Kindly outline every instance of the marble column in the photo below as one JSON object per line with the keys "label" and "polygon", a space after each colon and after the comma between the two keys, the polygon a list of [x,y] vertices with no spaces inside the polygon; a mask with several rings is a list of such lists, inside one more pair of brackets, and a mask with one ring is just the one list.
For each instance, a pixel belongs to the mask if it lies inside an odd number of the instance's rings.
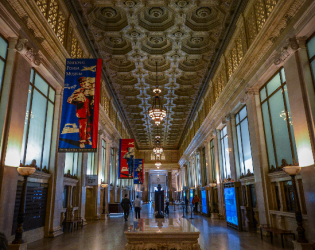
{"label": "marble column", "polygon": [[144,202],[148,202],[149,200],[149,172],[145,172],[144,185]]}
{"label": "marble column", "polygon": [[220,145],[218,137],[218,134],[220,134],[220,130],[216,130],[216,129],[212,131],[215,148],[215,164],[217,177],[216,179],[217,183],[218,199],[218,205],[219,213],[223,215],[225,215],[225,206],[224,195],[223,182],[221,170],[220,157]]}
{"label": "marble column", "polygon": [[106,141],[105,164],[105,172],[107,173],[106,176],[105,183],[109,184],[107,185],[109,186],[105,187],[105,203],[106,201],[105,208],[105,213],[108,214],[108,205],[110,201],[110,185],[111,181],[110,166],[111,149],[112,141],[108,139],[104,141]]}
{"label": "marble column", "polygon": [[168,177],[167,175],[168,179],[168,192],[169,200],[171,201],[173,199],[172,194],[173,189],[172,188],[172,171],[168,171]]}
{"label": "marble column", "polygon": [[79,217],[80,217],[84,220],[84,224],[86,224],[85,214],[86,196],[86,188],[85,183],[87,167],[87,163],[88,153],[82,153],[82,163],[80,166],[78,163],[78,181],[79,179],[78,185],[78,189],[79,197],[78,202],[79,206],[78,211],[79,209]]}
{"label": "marble column", "polygon": [[236,180],[237,180],[237,176],[235,160],[234,147],[233,128],[233,122],[235,125],[235,117],[230,114],[226,116],[226,122],[228,139],[229,155],[230,163],[231,175],[231,179]]}
{"label": "marble column", "polygon": [[206,140],[204,143],[205,149],[205,156],[206,160],[205,158],[206,166],[206,185],[210,185],[209,184],[213,178],[212,179],[211,163],[210,165],[211,160],[210,153],[210,140]]}
{"label": "marble column", "polygon": [[[314,196],[315,190],[314,183],[314,129],[314,121],[310,115],[308,106],[307,105],[307,98],[306,91],[307,87],[304,81],[303,70],[304,65],[307,63],[304,50],[299,53],[298,51],[292,54],[292,56],[284,63],[284,68],[287,86],[292,119],[299,164],[302,168],[301,174],[302,176],[302,181],[305,194],[305,200],[308,216],[308,228],[306,228],[306,238],[310,241],[315,234],[315,213],[314,209],[315,201]],[[313,176],[313,179],[308,176]],[[304,229],[306,226],[304,222]]]}
{"label": "marble column", "polygon": [[[263,124],[257,124],[263,121],[258,119],[258,115],[257,109],[259,109],[259,113],[261,113],[261,107],[259,101],[259,94],[258,90],[248,90],[248,94],[246,95],[245,99],[242,100],[244,104],[246,104],[248,124],[250,139],[252,157],[253,171],[254,169],[255,186],[257,206],[259,213],[259,224],[268,224],[268,206],[267,197],[268,195],[267,190],[271,190],[266,186],[268,186],[265,179],[268,174],[268,164],[264,164],[262,160],[263,157],[266,156],[266,152],[262,152],[262,146],[261,141],[259,137],[259,127],[263,128]],[[264,146],[263,150],[267,149]]]}

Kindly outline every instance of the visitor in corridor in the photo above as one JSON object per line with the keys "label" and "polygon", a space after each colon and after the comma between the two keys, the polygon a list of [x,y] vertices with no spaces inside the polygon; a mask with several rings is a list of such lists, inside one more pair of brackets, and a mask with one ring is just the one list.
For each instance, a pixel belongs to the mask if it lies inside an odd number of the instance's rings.
{"label": "visitor in corridor", "polygon": [[199,199],[197,195],[194,195],[194,197],[192,201],[192,202],[194,206],[194,212],[198,212],[198,204],[200,200]]}
{"label": "visitor in corridor", "polygon": [[130,209],[132,209],[132,205],[131,204],[130,199],[128,199],[128,195],[126,194],[125,193],[125,198],[122,200],[121,205],[124,211],[124,216],[125,222],[128,220],[129,212]]}
{"label": "visitor in corridor", "polygon": [[169,200],[167,199],[166,201],[165,214],[169,215]]}
{"label": "visitor in corridor", "polygon": [[189,202],[187,197],[185,195],[185,201],[186,213],[188,213],[188,204]]}
{"label": "visitor in corridor", "polygon": [[135,201],[134,199],[133,205],[135,209],[135,215],[136,219],[140,219],[140,212],[142,208],[142,201],[140,200],[138,195],[137,194]]}

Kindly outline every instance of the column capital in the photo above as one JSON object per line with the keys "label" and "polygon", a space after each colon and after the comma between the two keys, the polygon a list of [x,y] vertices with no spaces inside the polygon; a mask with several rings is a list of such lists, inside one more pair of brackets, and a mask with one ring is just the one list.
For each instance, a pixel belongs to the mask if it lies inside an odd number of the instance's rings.
{"label": "column capital", "polygon": [[19,37],[18,42],[15,47],[17,52],[18,52],[25,58],[30,62],[33,67],[37,67],[41,65],[41,60],[40,51],[37,49],[28,45],[28,40],[25,38],[20,38]]}
{"label": "column capital", "polygon": [[299,48],[299,44],[295,36],[293,36],[287,40],[287,44],[283,47],[282,47],[275,53],[273,61],[275,65],[281,67],[289,57],[291,57]]}

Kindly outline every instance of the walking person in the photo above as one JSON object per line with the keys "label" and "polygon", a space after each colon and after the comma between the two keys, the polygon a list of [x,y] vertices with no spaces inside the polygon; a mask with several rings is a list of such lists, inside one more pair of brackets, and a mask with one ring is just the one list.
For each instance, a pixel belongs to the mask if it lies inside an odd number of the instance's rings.
{"label": "walking person", "polygon": [[140,200],[138,195],[137,194],[135,201],[134,199],[133,205],[135,209],[135,215],[136,219],[140,219],[140,212],[142,208],[142,201]]}
{"label": "walking person", "polygon": [[194,195],[194,197],[192,203],[193,203],[195,207],[194,208],[194,212],[198,212],[198,204],[200,200],[197,195]]}
{"label": "walking person", "polygon": [[189,202],[187,197],[185,195],[185,201],[186,213],[188,213],[188,204]]}
{"label": "walking person", "polygon": [[165,214],[169,215],[169,200],[166,200]]}
{"label": "walking person", "polygon": [[128,195],[126,194],[125,193],[125,198],[122,200],[121,205],[124,211],[124,215],[125,223],[128,219],[130,207],[132,210],[132,206],[130,200],[129,198],[128,200]]}

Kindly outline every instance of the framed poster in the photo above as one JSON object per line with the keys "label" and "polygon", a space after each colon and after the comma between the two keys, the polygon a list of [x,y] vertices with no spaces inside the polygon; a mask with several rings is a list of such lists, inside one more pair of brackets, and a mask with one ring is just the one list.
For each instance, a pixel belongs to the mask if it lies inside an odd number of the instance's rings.
{"label": "framed poster", "polygon": [[62,111],[60,125],[59,144],[58,148],[59,152],[96,152],[97,148],[98,123],[99,113],[100,83],[101,77],[102,59],[67,59],[66,64],[66,70],[64,84]]}
{"label": "framed poster", "polygon": [[118,178],[121,179],[133,179],[134,165],[134,149],[135,151],[134,144],[134,139],[120,139],[119,148],[119,159],[118,174]]}
{"label": "framed poster", "polygon": [[134,184],[143,184],[143,159],[134,159]]}

